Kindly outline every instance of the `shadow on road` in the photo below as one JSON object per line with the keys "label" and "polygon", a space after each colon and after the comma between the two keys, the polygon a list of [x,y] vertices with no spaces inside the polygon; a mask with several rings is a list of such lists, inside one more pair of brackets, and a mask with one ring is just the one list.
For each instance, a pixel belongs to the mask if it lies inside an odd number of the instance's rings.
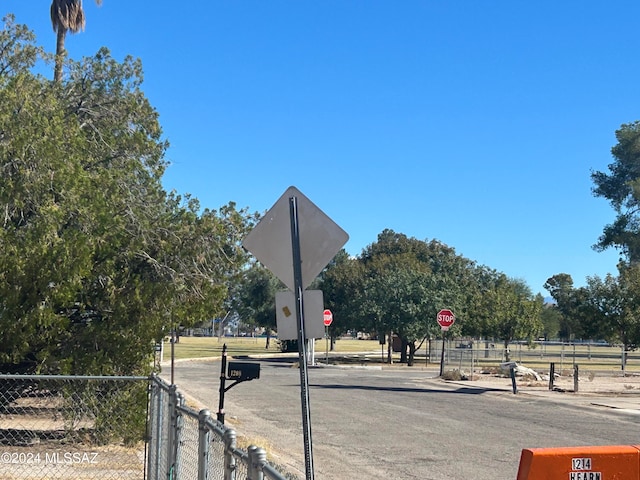
{"label": "shadow on road", "polygon": [[251,355],[235,355],[231,357],[234,360],[246,361],[250,361],[254,363],[259,363],[270,364],[270,366],[279,367],[283,367],[290,368],[297,367],[298,363],[298,358],[286,357],[271,357],[257,358]]}
{"label": "shadow on road", "polygon": [[343,389],[377,391],[401,392],[422,393],[444,393],[455,394],[478,395],[490,392],[500,392],[505,391],[502,389],[476,387],[472,388],[462,387],[454,390],[426,388],[404,387],[382,387],[370,386],[348,385],[328,385],[310,384],[309,387],[324,389]]}

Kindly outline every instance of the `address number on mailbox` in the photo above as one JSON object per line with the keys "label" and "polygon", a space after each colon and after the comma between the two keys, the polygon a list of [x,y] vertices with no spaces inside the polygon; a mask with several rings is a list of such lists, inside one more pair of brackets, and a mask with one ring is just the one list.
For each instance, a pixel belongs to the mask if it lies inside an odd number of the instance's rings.
{"label": "address number on mailbox", "polygon": [[229,362],[228,367],[228,379],[230,380],[245,381],[259,378],[260,374],[260,364],[256,363],[236,362]]}

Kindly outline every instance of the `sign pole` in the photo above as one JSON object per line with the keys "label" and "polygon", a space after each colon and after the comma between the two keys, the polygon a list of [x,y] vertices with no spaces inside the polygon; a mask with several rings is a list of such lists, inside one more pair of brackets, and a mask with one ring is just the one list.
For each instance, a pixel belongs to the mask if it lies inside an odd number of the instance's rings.
{"label": "sign pole", "polygon": [[[292,293],[296,320],[295,330],[288,339],[298,339],[300,380],[306,473],[306,480],[313,480],[314,475],[309,406],[309,396],[306,338],[316,338],[322,336],[321,329],[316,336],[313,324],[305,327],[304,314],[304,291],[338,252],[348,239],[348,234],[343,230],[297,189],[291,185],[242,241],[242,246],[283,282]],[[289,317],[292,312],[283,310],[285,317]],[[300,217],[309,221],[299,222]],[[313,313],[308,313],[309,318],[313,317]]]}
{"label": "sign pole", "polygon": [[329,365],[328,355],[329,349],[329,341],[328,326],[325,326],[325,330],[326,348],[326,364]]}
{"label": "sign pole", "polygon": [[329,365],[328,355],[329,349],[329,335],[328,328],[331,324],[333,320],[333,313],[328,309],[323,310],[323,320],[325,328],[326,350],[326,364]]}
{"label": "sign pole", "polygon": [[309,402],[308,368],[306,350],[306,341],[304,327],[303,283],[301,266],[302,264],[300,246],[300,237],[298,217],[298,205],[296,196],[291,196],[289,202],[293,263],[294,289],[294,293],[296,297],[296,312],[298,336],[299,362],[303,432],[306,480],[313,480],[314,478],[311,426]]}
{"label": "sign pole", "polygon": [[440,372],[440,376],[442,376],[444,372],[444,368],[445,348],[445,334],[446,330],[442,329],[442,348],[441,353]]}
{"label": "sign pole", "polygon": [[430,335],[428,339],[425,343],[425,366],[428,367],[429,361],[429,357],[430,351],[429,350],[431,340]]}
{"label": "sign pole", "polygon": [[445,345],[445,333],[455,322],[455,316],[453,312],[449,309],[441,309],[436,316],[436,320],[442,330],[442,346],[440,368],[440,376],[442,376],[444,372]]}

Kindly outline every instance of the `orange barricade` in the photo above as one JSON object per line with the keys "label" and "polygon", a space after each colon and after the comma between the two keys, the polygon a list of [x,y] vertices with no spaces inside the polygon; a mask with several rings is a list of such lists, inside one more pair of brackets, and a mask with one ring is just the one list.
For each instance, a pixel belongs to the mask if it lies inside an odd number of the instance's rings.
{"label": "orange barricade", "polygon": [[632,446],[597,446],[523,449],[520,460],[517,480],[640,480],[640,445]]}

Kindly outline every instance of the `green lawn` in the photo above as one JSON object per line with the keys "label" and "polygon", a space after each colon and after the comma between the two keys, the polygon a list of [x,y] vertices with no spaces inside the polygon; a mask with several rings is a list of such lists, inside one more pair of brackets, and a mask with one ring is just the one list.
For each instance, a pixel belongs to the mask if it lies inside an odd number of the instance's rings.
{"label": "green lawn", "polygon": [[[271,339],[269,350],[265,348],[266,341],[264,337],[253,338],[249,337],[224,337],[220,339],[216,337],[180,337],[179,342],[175,344],[175,359],[217,357],[221,355],[223,344],[227,345],[228,356],[258,355],[263,354],[272,354],[280,352],[274,339]],[[336,341],[334,352],[343,353],[366,352],[380,352],[380,347],[378,341],[364,340],[346,340],[340,339]],[[318,355],[326,350],[325,339],[320,339],[315,341],[315,348]],[[170,343],[165,341],[164,360],[170,359],[171,349]]]}

